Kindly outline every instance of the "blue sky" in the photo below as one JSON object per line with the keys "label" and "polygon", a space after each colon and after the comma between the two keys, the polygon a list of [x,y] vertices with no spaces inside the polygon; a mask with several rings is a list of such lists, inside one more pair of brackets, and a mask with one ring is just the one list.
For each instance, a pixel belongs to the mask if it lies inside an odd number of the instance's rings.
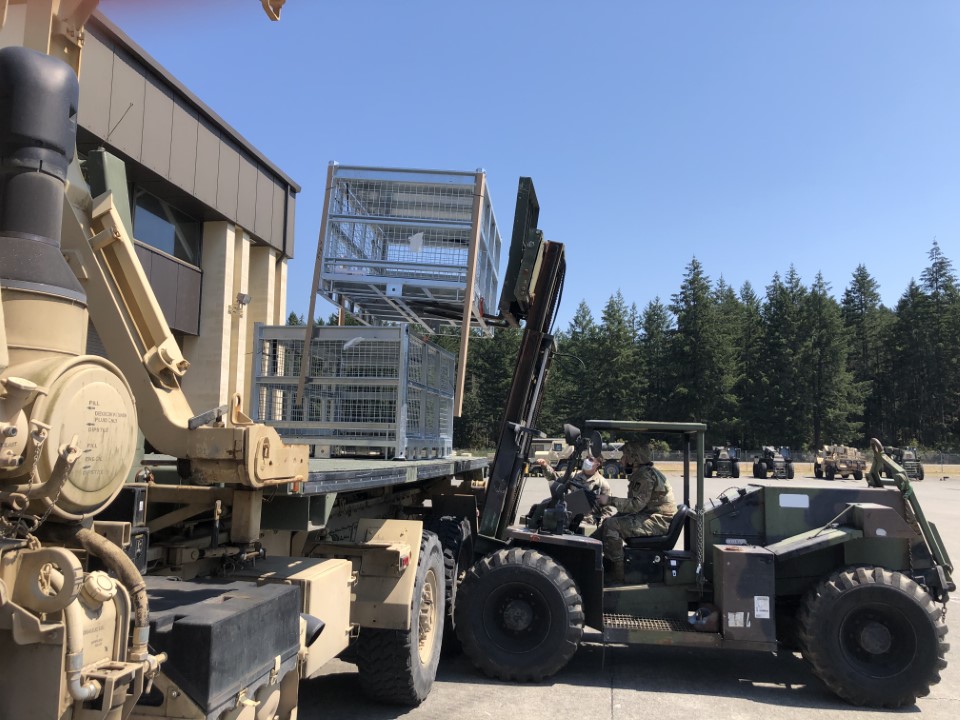
{"label": "blue sky", "polygon": [[304,188],[296,206],[296,257],[290,265],[288,308],[307,311],[327,164],[331,159],[347,164],[485,171],[499,224],[508,243],[518,176],[533,176],[541,205],[540,226],[548,239],[565,242],[570,263],[559,321],[564,328],[582,299],[597,315],[616,290],[641,309],[656,296],[668,302],[694,255],[715,281],[721,275],[737,289],[748,279],[760,293],[778,270],[783,275],[792,263],[808,286],[820,270],[839,298],[859,262],[878,280],[883,301],[891,306],[923,269],[934,237],[955,266],[960,265],[960,95],[955,88],[960,59],[960,5],[950,2],[624,2],[397,0],[287,0],[280,23],[269,23],[257,0],[101,0],[100,10]]}

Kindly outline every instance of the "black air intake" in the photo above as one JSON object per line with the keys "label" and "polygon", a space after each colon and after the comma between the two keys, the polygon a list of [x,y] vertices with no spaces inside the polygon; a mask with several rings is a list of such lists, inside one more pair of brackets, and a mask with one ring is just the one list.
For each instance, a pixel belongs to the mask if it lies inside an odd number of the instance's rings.
{"label": "black air intake", "polygon": [[61,225],[67,169],[73,157],[76,137],[79,82],[72,69],[60,60],[25,47],[0,48],[0,287],[40,292],[85,302],[85,295],[60,252]]}

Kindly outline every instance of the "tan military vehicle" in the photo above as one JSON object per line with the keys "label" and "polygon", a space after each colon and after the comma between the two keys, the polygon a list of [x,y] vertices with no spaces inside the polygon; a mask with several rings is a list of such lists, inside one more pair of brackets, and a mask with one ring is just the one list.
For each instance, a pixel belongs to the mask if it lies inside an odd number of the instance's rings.
{"label": "tan military vehicle", "polygon": [[844,479],[852,476],[856,480],[862,480],[866,469],[866,461],[863,453],[852,447],[840,445],[824,445],[822,449],[817,451],[814,461],[814,473],[817,478],[825,478],[832,481],[838,475]]}

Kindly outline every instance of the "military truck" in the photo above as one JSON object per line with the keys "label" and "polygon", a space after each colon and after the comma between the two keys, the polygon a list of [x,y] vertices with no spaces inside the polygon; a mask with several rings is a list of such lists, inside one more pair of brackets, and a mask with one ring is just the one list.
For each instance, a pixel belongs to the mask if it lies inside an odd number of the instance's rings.
{"label": "military truck", "polygon": [[790,448],[784,446],[779,448],[772,446],[764,446],[760,455],[754,456],[753,467],[753,478],[764,479],[769,477],[779,479],[793,479],[795,475],[795,469]]}
{"label": "military truck", "polygon": [[[480,556],[461,582],[457,598],[457,632],[468,658],[485,674],[508,681],[539,681],[560,670],[575,653],[586,624],[601,631],[604,642],[772,652],[799,651],[815,673],[837,695],[854,705],[896,708],[912,704],[940,680],[948,649],[944,611],[954,586],[951,563],[935,525],[927,521],[905,474],[895,474],[896,481],[883,481],[881,471],[901,471],[878,447],[866,486],[833,489],[814,486],[751,485],[731,490],[708,502],[704,489],[704,424],[588,420],[587,428],[640,437],[674,435],[685,449],[683,486],[674,490],[682,500],[665,536],[629,538],[626,543],[626,584],[604,588],[602,543],[579,533],[575,520],[594,500],[569,477],[554,485],[550,497],[532,509],[521,526],[492,524],[489,491],[476,547]],[[584,435],[570,426],[565,433],[578,455],[599,450],[599,434]]]}
{"label": "military truck", "polygon": [[[420,704],[432,687],[461,557],[471,557],[469,517],[477,518],[474,488],[482,486],[488,462],[482,457],[398,462],[308,460],[306,446],[286,445],[274,430],[244,416],[237,395],[228,406],[195,412],[181,389],[188,365],[157,303],[116,200],[129,190],[121,162],[103,150],[89,152],[82,169],[74,153],[83,25],[97,2],[51,4],[51,17],[30,11],[28,36],[43,47],[0,49],[0,143],[3,147],[0,228],[0,678],[0,718],[117,719],[134,718],[295,718],[299,681],[315,676],[329,659],[351,652],[365,692],[380,700],[407,705]],[[86,355],[88,321],[93,321],[106,356]],[[136,471],[140,429],[153,458]],[[276,16],[284,0],[271,0],[263,5]]]}
{"label": "military truck", "polygon": [[889,455],[897,464],[902,467],[909,477],[916,480],[922,481],[925,476],[925,471],[921,460],[919,451],[914,447],[902,447],[886,446],[884,449],[885,454]]}
{"label": "military truck", "polygon": [[866,461],[863,454],[857,448],[841,445],[824,445],[822,449],[817,451],[814,461],[814,477],[832,480],[838,475],[844,479],[852,476],[854,480],[862,480],[866,469]]}
{"label": "military truck", "polygon": [[705,461],[704,471],[705,477],[709,478],[715,475],[719,478],[740,478],[740,469],[739,465],[740,453],[739,448],[724,446],[714,446]]}

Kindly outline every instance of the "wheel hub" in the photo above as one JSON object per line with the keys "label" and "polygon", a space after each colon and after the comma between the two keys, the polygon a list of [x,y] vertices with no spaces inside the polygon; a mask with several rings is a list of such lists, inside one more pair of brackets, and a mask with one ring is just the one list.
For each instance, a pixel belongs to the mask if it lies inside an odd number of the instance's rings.
{"label": "wheel hub", "polygon": [[534,613],[530,603],[523,599],[519,598],[514,598],[507,603],[503,610],[503,624],[505,628],[514,632],[522,632],[530,627],[534,618]]}
{"label": "wheel hub", "polygon": [[871,621],[864,626],[860,633],[860,641],[861,647],[869,653],[875,655],[881,655],[890,651],[892,644],[892,636],[890,630],[884,625],[875,621]]}

